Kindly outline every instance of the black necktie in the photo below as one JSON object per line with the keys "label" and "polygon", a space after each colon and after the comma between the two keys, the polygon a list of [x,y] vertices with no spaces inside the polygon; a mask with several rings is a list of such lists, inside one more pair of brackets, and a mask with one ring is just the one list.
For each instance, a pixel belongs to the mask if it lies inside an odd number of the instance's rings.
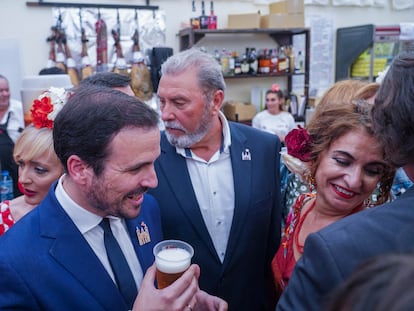
{"label": "black necktie", "polygon": [[116,282],[118,286],[120,292],[124,298],[129,308],[132,308],[133,303],[137,295],[137,289],[132,273],[125,257],[119,245],[112,232],[108,218],[103,218],[100,224],[104,231],[104,242],[110,264],[115,277]]}

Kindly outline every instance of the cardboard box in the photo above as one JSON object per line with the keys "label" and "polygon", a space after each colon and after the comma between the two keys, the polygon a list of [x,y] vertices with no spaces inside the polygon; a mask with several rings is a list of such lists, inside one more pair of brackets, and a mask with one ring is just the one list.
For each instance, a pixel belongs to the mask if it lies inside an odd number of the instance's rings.
{"label": "cardboard box", "polygon": [[[235,101],[229,101],[224,103],[223,108],[223,112],[228,119],[234,121],[247,121],[252,120],[256,113],[256,108],[254,105],[250,104],[243,103]],[[236,119],[236,115],[237,113],[237,117]]]}
{"label": "cardboard box", "polygon": [[260,26],[260,13],[248,13],[246,14],[229,14],[228,17],[228,28],[233,29],[242,29],[259,28]]}
{"label": "cardboard box", "polygon": [[276,14],[280,13],[287,14],[293,14],[304,13],[304,0],[281,0],[283,1],[276,2],[269,4],[269,14]]}
{"label": "cardboard box", "polygon": [[303,28],[304,26],[304,14],[284,14],[278,13],[280,14],[273,14],[265,15],[261,16],[261,20],[260,27],[263,28]]}

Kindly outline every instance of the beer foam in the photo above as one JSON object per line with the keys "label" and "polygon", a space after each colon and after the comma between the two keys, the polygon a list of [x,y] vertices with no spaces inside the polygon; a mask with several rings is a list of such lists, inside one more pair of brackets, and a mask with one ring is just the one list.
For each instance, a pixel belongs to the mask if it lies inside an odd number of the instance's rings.
{"label": "beer foam", "polygon": [[168,273],[177,273],[182,272],[188,268],[190,264],[191,260],[191,254],[187,250],[179,248],[168,248],[162,250],[157,254],[156,259],[156,263],[157,267],[161,272]]}

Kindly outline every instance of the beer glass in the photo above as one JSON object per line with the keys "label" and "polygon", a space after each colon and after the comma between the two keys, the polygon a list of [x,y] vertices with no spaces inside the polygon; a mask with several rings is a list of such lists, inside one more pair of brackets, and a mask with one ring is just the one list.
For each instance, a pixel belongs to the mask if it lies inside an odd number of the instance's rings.
{"label": "beer glass", "polygon": [[180,277],[188,268],[191,263],[191,259],[194,253],[193,247],[184,241],[174,240],[164,240],[155,245],[153,251],[155,258],[157,271],[156,271],[158,287],[160,289],[167,287]]}

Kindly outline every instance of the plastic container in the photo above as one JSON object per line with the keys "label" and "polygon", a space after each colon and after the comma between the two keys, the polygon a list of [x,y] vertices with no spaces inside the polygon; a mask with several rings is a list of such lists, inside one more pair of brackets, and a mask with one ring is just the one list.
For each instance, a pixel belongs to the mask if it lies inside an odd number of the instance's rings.
{"label": "plastic container", "polygon": [[7,170],[3,170],[1,174],[0,188],[1,200],[1,201],[10,200],[14,198],[13,189],[13,182],[12,178]]}

